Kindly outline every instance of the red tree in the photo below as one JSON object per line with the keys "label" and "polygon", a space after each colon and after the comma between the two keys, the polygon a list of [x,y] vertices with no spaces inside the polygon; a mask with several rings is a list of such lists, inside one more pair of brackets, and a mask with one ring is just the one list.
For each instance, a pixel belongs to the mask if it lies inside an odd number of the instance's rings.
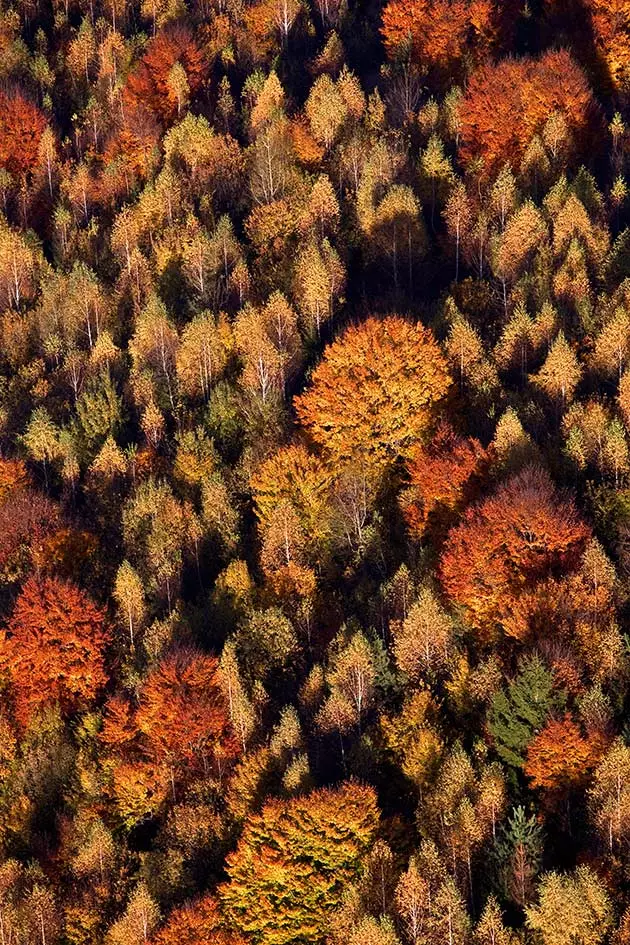
{"label": "red tree", "polygon": [[22,177],[34,168],[38,162],[38,149],[42,133],[46,125],[46,120],[41,112],[18,92],[11,94],[0,91],[0,167],[6,168],[11,174],[18,178]]}
{"label": "red tree", "polygon": [[104,615],[85,593],[71,583],[52,578],[37,580],[31,577],[22,589],[7,627],[0,635],[0,667],[10,680],[17,720],[24,726],[34,712],[45,705],[58,703],[66,714],[85,708],[95,697],[107,681],[104,663],[104,651],[108,641]]}
{"label": "red tree", "polygon": [[467,511],[463,522],[449,533],[441,560],[440,571],[443,586],[453,601],[463,608],[468,622],[486,638],[493,638],[499,629],[516,638],[524,638],[531,629],[530,618],[540,605],[538,598],[548,578],[577,567],[590,531],[578,518],[573,505],[557,496],[548,475],[541,469],[529,468],[501,486],[495,494]]}

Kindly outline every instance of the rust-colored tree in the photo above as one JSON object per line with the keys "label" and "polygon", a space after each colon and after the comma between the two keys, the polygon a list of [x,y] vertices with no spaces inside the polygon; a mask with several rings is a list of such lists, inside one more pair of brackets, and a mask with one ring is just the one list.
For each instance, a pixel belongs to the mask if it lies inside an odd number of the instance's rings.
{"label": "rust-colored tree", "polygon": [[71,583],[52,578],[37,579],[31,578],[22,589],[7,627],[0,636],[0,666],[10,680],[16,718],[22,725],[26,725],[33,713],[44,706],[57,703],[66,714],[86,709],[107,681],[104,658],[108,637],[103,613],[84,592]]}
{"label": "rust-colored tree", "polygon": [[469,623],[486,641],[494,639],[498,631],[519,639],[527,637],[531,629],[530,618],[536,610],[546,580],[553,575],[578,568],[589,533],[587,526],[580,521],[573,505],[556,493],[549,477],[542,469],[529,467],[500,487],[495,494],[467,510],[463,522],[449,533],[441,561],[440,572],[443,585],[453,602],[462,607]]}
{"label": "rust-colored tree", "polygon": [[128,103],[149,108],[162,123],[169,124],[177,118],[181,110],[181,94],[178,83],[173,83],[172,70],[178,62],[188,87],[188,94],[192,97],[200,88],[207,74],[207,63],[189,28],[181,25],[174,25],[161,30],[150,42],[143,57],[128,77],[124,95]]}
{"label": "rust-colored tree", "polygon": [[236,932],[226,930],[216,899],[208,895],[193,901],[188,902],[171,913],[166,924],[162,927],[153,940],[153,945],[244,945],[245,940]]}
{"label": "rust-colored tree", "polygon": [[17,178],[22,178],[39,163],[39,148],[40,140],[46,126],[46,121],[42,112],[19,92],[12,93],[0,92],[0,168],[4,168]]}
{"label": "rust-colored tree", "polygon": [[231,729],[228,711],[218,673],[218,662],[215,658],[191,651],[178,651],[164,658],[158,666],[150,672],[142,688],[136,720],[139,729],[144,735],[149,753],[158,760],[172,765],[184,763],[214,774],[220,773],[224,764],[236,755],[238,746]]}
{"label": "rust-colored tree", "polygon": [[507,163],[518,169],[533,136],[541,132],[552,114],[560,113],[566,123],[571,145],[567,152],[568,159],[579,156],[597,119],[595,103],[585,75],[567,50],[548,51],[540,58],[507,59],[495,64],[481,66],[472,76],[460,107],[461,133],[460,155],[466,165],[482,158],[485,173],[489,176],[497,172]]}
{"label": "rust-colored tree", "polygon": [[441,424],[431,442],[427,446],[420,445],[414,452],[407,465],[409,484],[401,496],[401,504],[410,534],[420,540],[424,534],[430,519],[434,521],[436,534],[444,533],[445,528],[452,524],[463,507],[475,495],[476,487],[487,463],[488,456],[477,439],[459,437],[448,424]]}

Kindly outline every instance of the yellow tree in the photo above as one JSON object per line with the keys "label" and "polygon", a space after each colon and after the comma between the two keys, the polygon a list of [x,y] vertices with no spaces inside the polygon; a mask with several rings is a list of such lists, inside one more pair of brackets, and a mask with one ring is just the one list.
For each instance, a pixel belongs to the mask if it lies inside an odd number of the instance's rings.
{"label": "yellow tree", "polygon": [[605,885],[589,867],[581,866],[572,874],[549,873],[542,877],[538,891],[538,902],[526,909],[527,926],[540,937],[544,945],[572,945],[576,942],[586,945],[599,945],[605,938],[613,920],[612,904]]}
{"label": "yellow tree", "polygon": [[242,934],[248,942],[282,945],[292,941],[321,941],[326,934],[331,915],[340,904],[344,889],[359,876],[362,857],[372,845],[378,824],[378,810],[373,789],[346,782],[335,790],[319,790],[305,796],[268,802],[259,814],[249,816],[235,851],[228,856],[226,865],[228,881],[219,888],[219,894],[228,923]]}

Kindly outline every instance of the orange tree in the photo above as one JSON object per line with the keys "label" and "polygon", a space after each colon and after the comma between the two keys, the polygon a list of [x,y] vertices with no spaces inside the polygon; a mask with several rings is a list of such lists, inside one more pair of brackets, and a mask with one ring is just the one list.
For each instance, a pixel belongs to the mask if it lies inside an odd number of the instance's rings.
{"label": "orange tree", "polygon": [[380,320],[372,317],[360,325],[351,327],[327,348],[321,362],[314,372],[310,389],[294,400],[300,424],[333,461],[345,462],[361,458],[371,466],[379,466],[408,455],[413,445],[425,436],[436,417],[439,406],[449,391],[451,380],[445,360],[430,330],[398,316],[390,316]]}

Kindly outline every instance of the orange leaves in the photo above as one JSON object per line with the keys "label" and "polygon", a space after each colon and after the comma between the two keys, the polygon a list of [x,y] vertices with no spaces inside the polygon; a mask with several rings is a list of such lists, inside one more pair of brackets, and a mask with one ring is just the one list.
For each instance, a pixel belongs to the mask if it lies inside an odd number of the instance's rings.
{"label": "orange leaves", "polygon": [[244,941],[239,934],[227,931],[222,928],[222,920],[216,900],[210,896],[205,896],[199,899],[185,904],[172,912],[166,925],[159,931],[154,940],[154,945],[242,945]]}
{"label": "orange leaves", "polygon": [[452,600],[463,608],[467,621],[487,640],[493,638],[498,630],[519,639],[525,638],[531,630],[530,619],[539,604],[536,594],[544,593],[544,581],[555,573],[577,567],[590,531],[577,517],[574,507],[556,494],[546,472],[530,467],[500,487],[494,495],[468,510],[462,523],[449,533],[440,567],[442,584]]}
{"label": "orange leaves", "polygon": [[492,34],[493,0],[391,0],[384,9],[381,31],[386,51],[391,58],[409,51],[418,62],[447,70],[460,63],[465,53],[473,49],[473,55],[480,56],[487,51]]}
{"label": "orange leaves", "polygon": [[430,331],[418,323],[414,324],[397,316],[390,316],[380,321],[372,317],[359,326],[351,327],[326,350],[322,360],[314,372],[310,389],[294,401],[298,418],[313,440],[336,460],[347,461],[361,457],[371,465],[382,465],[408,453],[417,440],[425,436],[451,383],[446,363]]}
{"label": "orange leaves", "polygon": [[485,451],[476,439],[458,437],[447,424],[442,424],[430,444],[416,448],[407,466],[410,484],[401,497],[401,505],[410,533],[417,538],[422,538],[431,515],[437,519],[435,525],[443,527],[471,496],[474,480],[482,472],[487,459]]}
{"label": "orange leaves", "polygon": [[107,681],[104,663],[104,650],[109,638],[104,626],[104,615],[82,590],[70,583],[50,578],[40,580],[30,579],[25,585],[17,601],[6,631],[0,637],[0,665],[11,681],[16,718],[24,726],[35,710],[57,701],[64,712],[69,713],[85,708],[95,697]]}
{"label": "orange leaves", "polygon": [[567,715],[562,720],[549,720],[544,729],[529,744],[525,772],[530,779],[532,786],[557,795],[583,784],[590,772],[598,762],[605,747],[599,738],[588,739],[583,736],[578,725]]}
{"label": "orange leaves", "polygon": [[485,173],[491,176],[508,162],[517,169],[534,135],[542,131],[547,120],[557,111],[564,117],[571,139],[571,156],[580,152],[595,116],[595,103],[585,75],[567,50],[546,52],[540,59],[508,59],[481,67],[471,76],[466,94],[460,106],[461,126],[461,156],[465,164],[482,158]]}
{"label": "orange leaves", "polygon": [[16,177],[22,177],[37,165],[39,144],[46,122],[42,113],[18,92],[11,95],[0,91],[0,167],[5,168]]}
{"label": "orange leaves", "polygon": [[169,78],[172,69],[178,62],[182,67],[191,97],[198,91],[207,75],[207,64],[190,30],[186,27],[177,25],[163,29],[151,40],[142,59],[128,78],[125,93],[128,104],[141,106],[150,109],[162,123],[169,123],[177,117],[180,109],[180,103],[177,92]]}
{"label": "orange leaves", "polygon": [[231,735],[229,722],[217,674],[218,663],[215,658],[189,652],[179,652],[166,657],[148,676],[143,687],[136,719],[138,728],[145,737],[149,752],[161,759],[189,761],[198,763],[208,758],[220,761],[236,754],[237,748]]}

